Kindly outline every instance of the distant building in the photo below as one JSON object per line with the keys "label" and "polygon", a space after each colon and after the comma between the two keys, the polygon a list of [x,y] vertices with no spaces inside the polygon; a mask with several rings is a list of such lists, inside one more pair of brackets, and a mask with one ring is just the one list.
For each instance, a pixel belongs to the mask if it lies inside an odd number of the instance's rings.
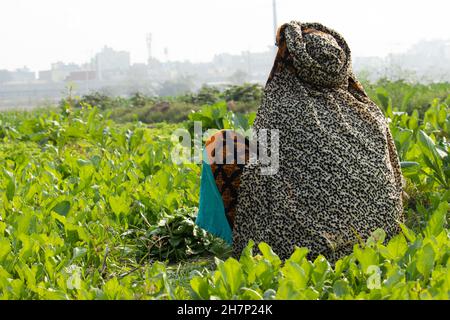
{"label": "distant building", "polygon": [[123,78],[126,74],[130,67],[130,53],[125,51],[116,51],[109,47],[105,46],[100,53],[97,54],[93,60],[97,74],[100,80],[112,80],[120,78]]}
{"label": "distant building", "polygon": [[96,79],[97,78],[96,71],[93,71],[88,70],[84,71],[76,71],[72,72],[67,76],[65,80],[66,82],[79,81],[91,81]]}
{"label": "distant building", "polygon": [[66,78],[73,72],[79,71],[82,69],[76,64],[66,64],[62,62],[56,62],[58,63],[53,63],[51,66],[51,70],[49,70],[39,71],[39,81],[54,82],[62,82],[66,81]]}
{"label": "distant building", "polygon": [[12,80],[11,73],[10,71],[6,70],[0,70],[0,84],[10,82]]}
{"label": "distant building", "polygon": [[80,67],[76,64],[70,63],[72,64],[65,64],[61,62],[56,63],[52,64],[52,81],[54,82],[58,82],[65,81],[68,76],[73,72],[80,71]]}
{"label": "distant building", "polygon": [[[272,46],[261,52],[243,52],[239,54],[218,54],[209,62],[195,63],[188,61],[169,61],[167,57],[163,62],[151,56],[152,40],[150,35],[147,40],[148,50],[148,62],[130,65],[130,53],[123,51],[116,51],[106,46],[88,62],[81,65],[58,62],[51,65],[51,69],[39,71],[37,82],[33,72],[26,68],[19,69],[15,71],[0,70],[0,107],[40,105],[42,101],[55,102],[66,94],[69,84],[73,94],[81,96],[95,91],[107,92],[116,96],[125,96],[138,92],[150,95],[173,95],[197,89],[206,84],[223,88],[230,84],[239,84],[243,82],[259,83],[264,84],[272,68],[276,51]],[[426,83],[438,81],[450,81],[450,41],[436,41],[421,41],[403,53],[391,54],[384,57],[355,57],[353,61],[353,69],[360,79],[374,81],[384,77],[392,80],[401,79]]]}
{"label": "distant building", "polygon": [[30,82],[35,80],[35,73],[31,71],[26,67],[18,69],[14,70],[16,71],[10,72],[11,82],[22,83]]}
{"label": "distant building", "polygon": [[53,71],[49,70],[38,71],[38,80],[41,81],[48,82],[52,82],[52,72]]}

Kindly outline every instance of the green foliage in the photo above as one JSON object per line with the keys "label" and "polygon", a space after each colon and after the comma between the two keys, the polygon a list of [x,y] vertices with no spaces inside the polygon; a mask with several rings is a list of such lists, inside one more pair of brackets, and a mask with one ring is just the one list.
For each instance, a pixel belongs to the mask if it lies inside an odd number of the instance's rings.
{"label": "green foliage", "polygon": [[224,243],[216,239],[195,225],[196,208],[190,209],[181,209],[171,214],[164,215],[158,223],[154,225],[150,225],[148,229],[143,234],[141,238],[144,246],[148,251],[148,255],[162,261],[168,260],[176,262],[180,260],[189,258],[194,256],[203,255],[208,252],[213,253],[223,254]]}
{"label": "green foliage", "polygon": [[355,245],[353,253],[338,261],[333,266],[322,256],[317,257],[313,262],[306,259],[307,249],[298,247],[290,258],[283,262],[273,253],[268,245],[264,243],[258,244],[262,255],[252,255],[253,242],[243,252],[239,262],[231,258],[225,261],[217,260],[215,270],[199,276],[195,276],[191,281],[191,288],[196,299],[326,299],[448,299],[450,284],[448,265],[450,248],[449,232],[442,217],[448,212],[448,204],[444,201],[433,214],[425,231],[414,236],[414,240],[406,240],[405,235],[401,234],[393,238],[385,245],[382,240],[374,241],[376,234],[363,246]]}
{"label": "green foliage", "polygon": [[226,129],[243,130],[245,131],[250,129],[256,116],[256,113],[250,113],[246,115],[239,113],[234,113],[233,111],[229,111],[225,102],[220,102],[210,106],[205,106],[200,110],[196,112],[192,112],[189,116],[188,128],[192,129],[194,125],[194,122],[201,122],[203,130],[214,129]]}
{"label": "green foliage", "polygon": [[208,86],[204,85],[196,94],[190,93],[189,93],[183,96],[179,97],[179,100],[196,105],[211,105],[217,103],[221,98],[221,93],[219,89],[215,87]]}
{"label": "green foliage", "polygon": [[363,85],[371,99],[372,99],[387,113],[389,108],[391,108],[411,114],[415,111],[423,115],[426,110],[430,107],[430,103],[433,99],[437,99],[441,103],[450,103],[450,83],[421,84],[420,83],[414,84],[409,83],[403,80],[393,81],[385,79],[381,79],[375,83],[364,83]]}
{"label": "green foliage", "polygon": [[129,100],[130,100],[132,108],[133,107],[143,107],[147,105],[149,103],[154,101],[154,99],[147,97],[141,93],[139,92],[137,92],[133,94]]}
{"label": "green foliage", "polygon": [[[146,123],[156,123],[161,122],[176,123],[187,120],[191,110],[198,111],[202,105],[213,105],[223,101],[227,102],[231,111],[238,113],[255,112],[263,96],[263,87],[258,84],[245,83],[241,85],[231,85],[222,90],[216,87],[204,85],[197,93],[192,93],[192,87],[189,83],[189,78],[183,82],[177,83],[166,82],[161,89],[162,97],[147,96],[139,91],[128,97],[112,97],[100,92],[94,92],[79,98],[70,96],[61,102],[61,106],[64,110],[67,103],[73,107],[78,107],[91,105],[107,112],[111,111],[110,118],[117,122],[133,122],[137,120]],[[421,84],[411,84],[402,80],[392,81],[382,79],[375,83],[363,83],[370,98],[378,104],[388,116],[392,117],[395,112],[405,112],[413,115],[410,127],[418,125],[419,117],[423,117],[428,112],[424,120],[434,122],[443,119],[443,112],[430,111],[430,106],[437,104],[450,104],[450,87],[448,83],[436,83],[427,85]],[[187,92],[178,96],[172,96],[171,92],[183,92]],[[160,108],[161,103],[169,103],[169,108]],[[0,127],[0,138],[3,131]]]}
{"label": "green foliage", "polygon": [[263,89],[261,85],[257,84],[252,84],[246,83],[240,86],[236,85],[228,87],[223,93],[223,97],[226,101],[247,102],[260,101],[263,93]]}
{"label": "green foliage", "polygon": [[[194,226],[195,210],[188,209],[197,207],[200,169],[197,164],[175,165],[171,159],[172,142],[169,138],[175,127],[166,126],[160,129],[148,129],[139,124],[120,126],[107,119],[95,108],[85,107],[71,109],[69,104],[67,113],[39,112],[32,118],[25,114],[0,114],[5,134],[0,145],[0,274],[0,296],[4,298],[38,299],[55,298],[135,298],[137,293],[131,291],[131,282],[125,285],[121,277],[136,268],[145,269],[148,262],[155,259],[172,260],[205,255],[211,252],[219,252],[223,244]],[[134,281],[145,281],[140,273]],[[158,238],[153,247],[148,246]]]}
{"label": "green foliage", "polygon": [[[127,100],[119,97],[116,98],[100,92],[92,92],[92,93],[84,95],[80,98],[69,98],[63,99],[60,104],[63,106],[67,103],[71,104],[76,107],[89,106],[95,106],[99,109],[104,110],[116,108],[124,104],[128,106],[130,105]],[[134,96],[129,99],[132,104]]]}
{"label": "green foliage", "polygon": [[[450,160],[449,155],[450,119],[448,104],[443,97],[441,86],[431,87],[407,96],[402,106],[398,105],[399,97],[404,97],[407,84],[397,84],[399,94],[393,95],[394,85],[386,84],[386,88],[377,90],[378,100],[389,118],[391,131],[397,147],[405,180],[405,224],[401,225],[402,233],[386,242],[384,231],[378,230],[363,244],[355,245],[353,253],[332,265],[321,255],[311,262],[307,258],[308,249],[298,247],[288,260],[282,262],[266,243],[257,244],[260,254],[255,256],[252,251],[255,244],[250,243],[238,261],[229,257],[230,247],[194,225],[198,201],[200,167],[196,164],[174,164],[170,158],[174,143],[171,139],[172,132],[180,126],[192,127],[194,121],[201,121],[204,129],[232,128],[247,131],[254,122],[255,113],[244,114],[226,103],[215,99],[217,92],[206,89],[199,96],[207,106],[194,105],[172,98],[167,101],[151,99],[138,95],[130,99],[117,100],[121,107],[103,106],[105,98],[97,95],[82,102],[70,97],[63,101],[60,109],[42,109],[31,112],[0,113],[0,299],[372,299],[449,299],[449,233],[448,229]],[[154,124],[150,128],[135,120],[150,122],[187,121],[182,124]],[[423,104],[417,104],[435,89],[436,95]],[[130,123],[119,124],[111,119],[121,119]],[[418,110],[409,110],[411,102]],[[98,108],[89,106],[92,101]]]}

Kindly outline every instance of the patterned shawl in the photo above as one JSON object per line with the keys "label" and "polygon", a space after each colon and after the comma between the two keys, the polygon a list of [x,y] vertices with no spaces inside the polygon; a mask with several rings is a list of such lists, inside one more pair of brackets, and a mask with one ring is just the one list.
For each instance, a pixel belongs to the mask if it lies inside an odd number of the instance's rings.
{"label": "patterned shawl", "polygon": [[260,175],[262,163],[246,164],[241,178],[233,237],[233,253],[237,258],[249,240],[268,243],[281,258],[288,258],[296,246],[310,248],[310,258],[322,254],[333,261],[351,252],[354,243],[369,236],[377,228],[385,229],[388,239],[399,231],[398,222],[402,220],[402,177],[395,146],[386,120],[380,109],[368,97],[352,73],[350,50],[345,40],[337,32],[317,23],[302,23],[294,21],[284,25],[279,29],[277,37],[278,53],[266,86],[262,104],[259,108],[254,126],[256,132],[261,129],[279,129],[279,172],[273,175]]}

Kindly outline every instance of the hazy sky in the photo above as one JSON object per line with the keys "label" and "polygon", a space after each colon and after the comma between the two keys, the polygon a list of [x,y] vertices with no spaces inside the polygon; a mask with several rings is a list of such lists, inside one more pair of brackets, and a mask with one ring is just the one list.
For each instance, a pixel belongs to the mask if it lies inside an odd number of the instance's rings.
{"label": "hazy sky", "polygon": [[[176,60],[208,61],[217,53],[225,52],[236,53],[247,50],[261,51],[273,44],[272,0],[69,0],[0,0],[0,69],[12,69],[26,65],[35,70],[48,69],[52,62],[58,61],[83,63],[106,44],[116,49],[130,51],[132,62],[145,62],[147,55],[145,38],[147,33],[152,32],[154,40],[154,56],[163,60],[165,46],[169,51],[169,59]],[[450,0],[375,0],[371,1],[355,0],[314,0],[310,1],[278,0],[278,24],[292,20],[309,21],[318,21],[342,33],[347,40],[355,56],[380,55],[399,51],[422,39],[450,39]]]}

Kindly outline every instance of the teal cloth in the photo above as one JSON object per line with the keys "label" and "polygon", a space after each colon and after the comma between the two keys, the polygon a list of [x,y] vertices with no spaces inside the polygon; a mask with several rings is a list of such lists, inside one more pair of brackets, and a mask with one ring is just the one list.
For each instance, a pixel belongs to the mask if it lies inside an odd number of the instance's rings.
{"label": "teal cloth", "polygon": [[225,240],[228,244],[232,245],[232,232],[225,214],[225,209],[221,195],[217,187],[207,155],[205,148],[203,154],[202,168],[200,192],[200,202],[198,214],[196,221],[196,224],[210,233]]}

